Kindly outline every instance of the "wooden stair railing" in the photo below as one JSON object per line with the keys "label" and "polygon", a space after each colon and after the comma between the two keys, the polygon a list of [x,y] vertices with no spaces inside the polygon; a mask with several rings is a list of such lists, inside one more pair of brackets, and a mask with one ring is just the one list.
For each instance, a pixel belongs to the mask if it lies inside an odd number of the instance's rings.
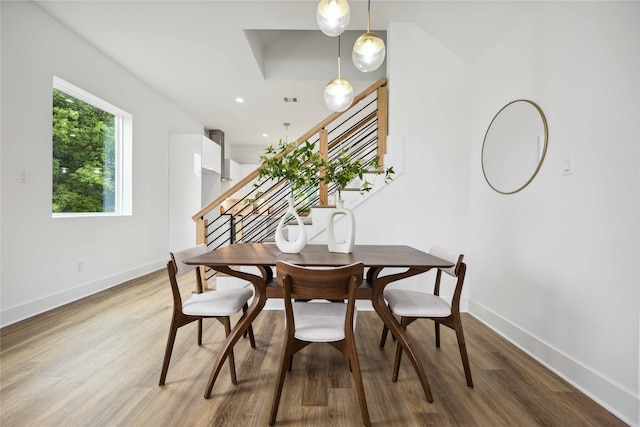
{"label": "wooden stair railing", "polygon": [[[366,162],[378,155],[380,171],[384,168],[384,155],[386,151],[388,109],[387,78],[382,78],[355,97],[351,107],[343,112],[337,112],[330,115],[297,139],[294,143],[296,147],[318,135],[315,141],[322,156],[328,159],[336,158],[343,150],[353,158],[363,158]],[[246,220],[251,216],[269,216],[280,218],[286,209],[286,200],[287,192],[282,182],[275,183],[269,188],[255,190],[260,192],[260,199],[264,201],[258,206],[242,199],[249,198],[246,194],[236,195],[257,179],[258,173],[257,168],[210,203],[192,217],[196,224],[196,243],[205,243],[217,247],[238,241],[237,236],[241,236],[241,241],[261,241],[276,229],[272,219],[267,218],[267,224],[257,224],[257,218]],[[304,198],[295,205],[300,210],[318,204],[322,206],[328,205],[329,186],[322,183],[318,189],[306,189]],[[218,215],[213,211],[229,201],[238,200]],[[237,230],[238,218],[243,218],[240,225],[241,230]],[[331,137],[332,132],[339,132],[337,136]],[[223,237],[228,233],[230,238]],[[256,185],[262,186],[265,182]]]}

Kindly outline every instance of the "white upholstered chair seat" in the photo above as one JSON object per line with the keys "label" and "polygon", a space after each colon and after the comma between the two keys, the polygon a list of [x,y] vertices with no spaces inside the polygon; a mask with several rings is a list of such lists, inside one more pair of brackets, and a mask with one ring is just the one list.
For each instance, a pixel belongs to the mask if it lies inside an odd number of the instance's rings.
{"label": "white upholstered chair seat", "polygon": [[216,317],[219,316],[230,316],[240,311],[249,298],[254,294],[250,288],[236,288],[198,293],[194,294],[189,300],[183,303],[182,308],[183,313],[187,315]]}
{"label": "white upholstered chair seat", "polygon": [[[193,247],[170,253],[170,259],[167,265],[167,270],[173,298],[173,313],[160,378],[159,385],[164,386],[178,329],[197,320],[198,340],[198,345],[202,345],[202,327],[204,318],[214,318],[225,326],[225,334],[228,336],[231,329],[230,320],[231,315],[248,309],[247,300],[253,296],[253,288],[246,287],[213,291],[203,291],[207,286],[207,281],[203,274],[204,270],[196,265],[184,263],[187,259],[208,253],[209,249],[206,244],[200,244]],[[196,292],[187,301],[183,301],[182,294],[177,278],[195,270],[196,282]],[[232,383],[237,385],[233,349],[229,353],[228,363]],[[255,341],[252,327],[248,326],[246,335],[250,338],[251,347],[255,349]]]}
{"label": "white upholstered chair seat", "polygon": [[[443,325],[455,331],[468,387],[473,387],[473,384],[460,315],[460,300],[467,266],[463,261],[464,255],[440,246],[432,246],[429,254],[450,262],[453,266],[444,268],[438,268],[435,279],[433,293],[394,289],[384,289],[384,296],[391,311],[401,317],[401,325],[404,329],[417,319],[424,318],[434,320],[435,326],[435,337],[436,347],[440,347],[440,326]],[[440,292],[443,276],[449,276],[456,279],[454,292],[451,301],[451,305],[440,297]],[[392,378],[393,382],[397,380],[402,352],[402,346],[397,344]],[[385,324],[380,343],[380,347],[384,347],[388,330]]]}
{"label": "white upholstered chair seat", "polygon": [[423,292],[398,289],[386,289],[383,294],[392,312],[403,317],[447,317],[451,315],[451,308],[449,304],[441,298],[435,295]]}
{"label": "white upholstered chair seat", "polygon": [[[347,307],[345,303],[311,302],[293,302],[292,307],[295,319],[295,330],[294,335],[297,339],[310,342],[333,342],[345,339],[344,323]],[[357,312],[354,308],[354,329],[356,322]]]}

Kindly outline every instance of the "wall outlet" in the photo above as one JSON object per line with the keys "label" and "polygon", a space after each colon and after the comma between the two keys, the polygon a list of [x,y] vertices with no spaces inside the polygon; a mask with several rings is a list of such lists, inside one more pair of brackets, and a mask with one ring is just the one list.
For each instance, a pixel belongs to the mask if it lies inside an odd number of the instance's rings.
{"label": "wall outlet", "polygon": [[78,261],[76,265],[76,271],[78,272],[82,272],[84,269],[84,262],[82,261]]}

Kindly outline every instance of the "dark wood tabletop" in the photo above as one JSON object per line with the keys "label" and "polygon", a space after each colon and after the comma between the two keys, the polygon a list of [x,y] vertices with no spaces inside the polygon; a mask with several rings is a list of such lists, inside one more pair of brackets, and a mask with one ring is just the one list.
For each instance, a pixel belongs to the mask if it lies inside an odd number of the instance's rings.
{"label": "dark wood tabletop", "polygon": [[223,247],[202,255],[188,259],[185,263],[194,265],[221,266],[274,266],[278,260],[306,266],[338,266],[361,262],[367,267],[389,267],[426,269],[452,267],[451,263],[409,246],[403,245],[355,245],[352,253],[348,254],[329,252],[327,245],[315,244],[306,245],[299,254],[282,253],[275,244],[260,244],[238,243]]}

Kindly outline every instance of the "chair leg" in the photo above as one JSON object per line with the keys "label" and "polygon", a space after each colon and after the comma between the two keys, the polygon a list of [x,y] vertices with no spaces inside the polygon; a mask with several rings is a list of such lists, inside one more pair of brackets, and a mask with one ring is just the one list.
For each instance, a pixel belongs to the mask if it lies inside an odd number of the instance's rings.
{"label": "chair leg", "polygon": [[[399,341],[396,344],[396,353],[394,363],[392,378],[392,382],[397,382],[400,364],[402,352],[402,347]],[[404,317],[401,317],[401,327],[406,330],[408,323],[408,319]]]}
{"label": "chair leg", "polygon": [[165,383],[166,378],[170,361],[175,340],[178,328],[176,319],[173,317],[171,324],[164,357],[159,384],[162,387]]}
{"label": "chair leg", "polygon": [[[234,355],[232,348],[229,353],[228,360],[231,378],[231,382],[235,385],[237,384],[237,380],[236,373]],[[225,331],[225,336],[228,337],[231,331],[230,321],[230,317],[224,317],[222,321],[224,325]]]}
{"label": "chair leg", "polygon": [[292,355],[293,354],[289,342],[285,342],[282,352],[278,376],[278,378],[273,396],[272,406],[268,425],[273,426],[275,423],[284,382],[287,369],[290,370]]}
{"label": "chair leg", "polygon": [[250,342],[250,346],[253,348],[256,348],[256,344],[253,330],[252,325],[249,325],[248,330],[248,334]]}
{"label": "chair leg", "polygon": [[[250,325],[245,333],[245,338],[247,334],[248,335],[250,342],[250,344],[252,348],[256,348],[255,338],[254,335],[252,325]],[[243,314],[247,314],[246,313],[248,309],[248,303],[245,303],[243,307]]]}
{"label": "chair leg", "polygon": [[465,373],[466,380],[468,387],[473,388],[473,383],[471,374],[469,361],[466,349],[466,347],[461,321],[459,318],[454,322],[458,344],[463,365]]}
{"label": "chair leg", "polygon": [[202,339],[203,323],[203,319],[201,318],[199,319],[198,320],[198,345],[201,346],[202,344]]}
{"label": "chair leg", "polygon": [[440,323],[438,320],[434,320],[434,327],[436,346],[438,348],[440,348]]}
{"label": "chair leg", "polygon": [[364,425],[368,427],[371,425],[364,390],[360,368],[354,341],[351,339],[347,345],[347,354],[353,377],[358,398]]}
{"label": "chair leg", "polygon": [[384,348],[386,341],[388,333],[388,328],[385,323],[385,325],[383,325],[383,328],[380,343],[380,348]]}
{"label": "chair leg", "polygon": [[[385,346],[388,333],[388,326],[387,328],[386,324],[383,324],[383,329],[380,343],[380,347],[383,348]],[[396,341],[396,337],[392,334],[392,340],[395,341]]]}

